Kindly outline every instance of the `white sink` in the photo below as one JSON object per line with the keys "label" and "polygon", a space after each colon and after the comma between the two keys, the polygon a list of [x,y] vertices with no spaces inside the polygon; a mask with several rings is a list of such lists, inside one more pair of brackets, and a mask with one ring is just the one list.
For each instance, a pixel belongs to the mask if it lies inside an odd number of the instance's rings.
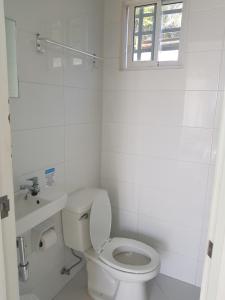
{"label": "white sink", "polygon": [[64,208],[66,204],[67,200],[67,194],[55,187],[50,187],[41,191],[38,195],[34,197],[29,195],[27,199],[25,199],[26,192],[20,192],[15,195],[15,206],[16,226],[16,230],[17,236],[19,236],[46,220]]}

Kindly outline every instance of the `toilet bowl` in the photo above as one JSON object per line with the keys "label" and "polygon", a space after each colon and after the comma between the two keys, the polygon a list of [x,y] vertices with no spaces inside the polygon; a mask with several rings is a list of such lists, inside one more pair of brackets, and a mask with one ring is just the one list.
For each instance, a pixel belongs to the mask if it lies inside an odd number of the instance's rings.
{"label": "toilet bowl", "polygon": [[[159,255],[154,249],[147,245],[138,241],[132,239],[120,238],[112,238],[105,246],[101,254],[100,252],[99,259],[101,260],[106,264],[114,269],[121,271],[121,278],[130,277],[125,274],[129,274],[144,275],[141,277],[145,277],[146,273],[148,278],[150,274],[154,274],[157,271],[160,265]],[[133,280],[133,278],[130,279]]]}
{"label": "toilet bowl", "polygon": [[86,189],[73,194],[69,197],[69,201],[67,207],[63,212],[63,228],[65,244],[69,247],[75,250],[79,250],[83,252],[87,260],[88,288],[89,295],[96,300],[107,300],[105,299],[120,300],[128,299],[137,300],[148,300],[147,286],[147,282],[157,276],[160,270],[160,258],[158,253],[151,247],[143,243],[133,239],[121,238],[118,237],[110,238],[112,217],[110,201],[107,192],[103,190],[91,189]]}

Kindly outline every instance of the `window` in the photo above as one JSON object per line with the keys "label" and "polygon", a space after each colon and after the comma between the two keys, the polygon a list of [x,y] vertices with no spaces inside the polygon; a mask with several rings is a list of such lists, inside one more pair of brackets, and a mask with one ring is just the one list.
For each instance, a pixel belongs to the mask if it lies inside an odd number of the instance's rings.
{"label": "window", "polygon": [[156,6],[157,5],[153,4],[151,5],[141,6],[135,7],[134,17],[135,19],[134,24],[135,22],[133,37],[133,61],[152,61],[154,57],[155,28],[156,14]]}
{"label": "window", "polygon": [[124,24],[125,31],[124,46],[123,64],[125,68],[154,67],[165,65],[176,65],[180,64],[182,49],[183,20],[184,0],[154,0],[144,1],[136,0],[125,5]]}

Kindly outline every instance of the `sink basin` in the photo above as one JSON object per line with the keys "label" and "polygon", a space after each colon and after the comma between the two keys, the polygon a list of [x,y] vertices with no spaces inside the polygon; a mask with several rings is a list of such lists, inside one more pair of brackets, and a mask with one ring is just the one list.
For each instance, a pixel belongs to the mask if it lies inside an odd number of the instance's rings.
{"label": "sink basin", "polygon": [[38,195],[34,197],[30,195],[25,199],[26,192],[19,192],[15,194],[15,209],[16,225],[16,229],[17,237],[28,231],[39,224],[52,216],[64,208],[66,204],[67,200],[67,194],[55,187],[48,187],[50,188],[43,189]]}

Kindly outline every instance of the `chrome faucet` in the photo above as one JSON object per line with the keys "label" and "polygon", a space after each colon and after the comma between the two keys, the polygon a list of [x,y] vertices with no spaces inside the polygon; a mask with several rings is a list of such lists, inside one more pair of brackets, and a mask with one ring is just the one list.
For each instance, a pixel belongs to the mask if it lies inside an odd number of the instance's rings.
{"label": "chrome faucet", "polygon": [[40,192],[40,188],[38,180],[38,177],[33,177],[29,179],[26,180],[33,182],[32,183],[32,185],[27,184],[23,185],[20,185],[20,190],[28,190],[28,194],[29,193],[33,196],[39,195],[37,194]]}

